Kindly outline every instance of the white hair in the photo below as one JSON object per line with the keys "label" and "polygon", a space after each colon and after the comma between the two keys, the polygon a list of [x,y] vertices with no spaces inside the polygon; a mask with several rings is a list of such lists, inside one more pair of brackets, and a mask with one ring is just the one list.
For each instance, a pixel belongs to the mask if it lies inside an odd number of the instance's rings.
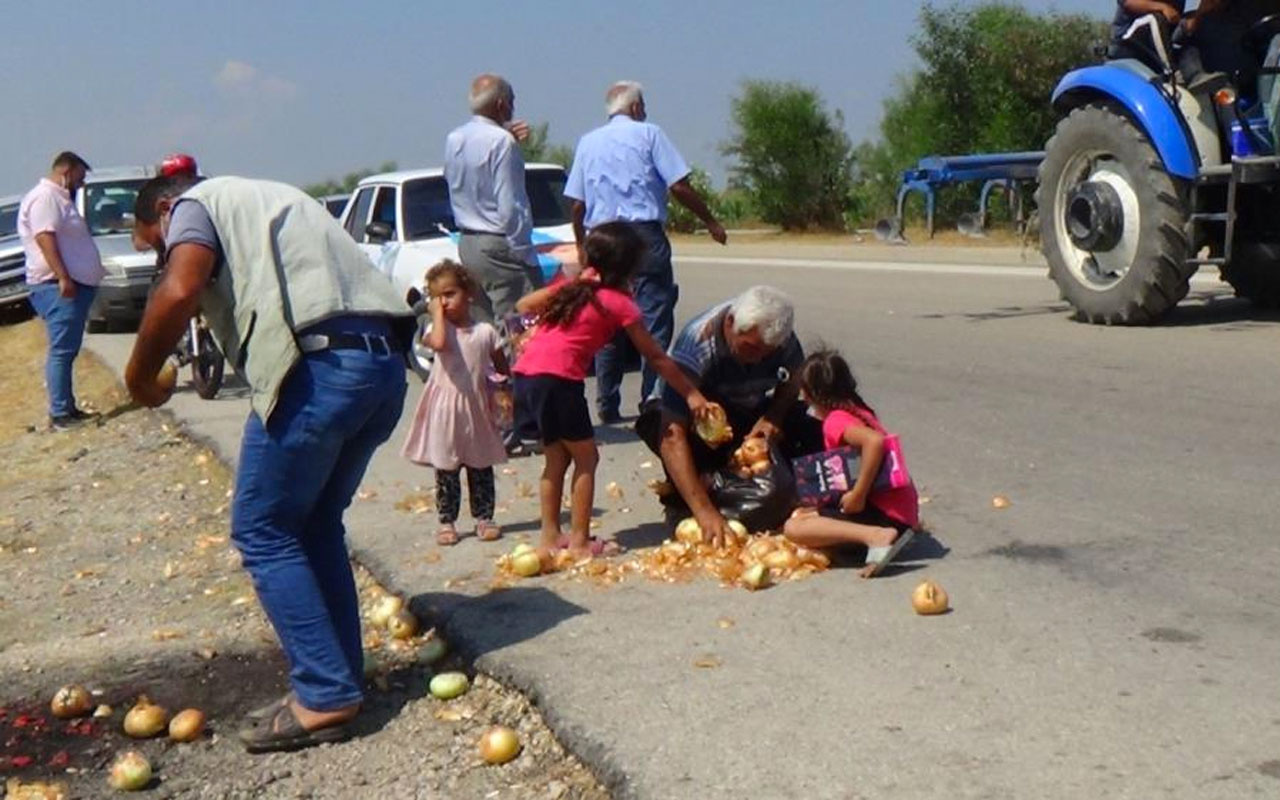
{"label": "white hair", "polygon": [[514,94],[511,84],[505,79],[499,75],[486,73],[479,76],[472,82],[469,98],[469,108],[474,113],[480,113],[486,110],[495,102],[500,99],[510,99]]}
{"label": "white hair", "polygon": [[637,81],[618,81],[611,86],[606,94],[606,114],[611,116],[621,113],[627,113],[633,104],[643,99],[643,86]]}
{"label": "white hair", "polygon": [[764,344],[770,347],[780,347],[793,332],[794,318],[794,307],[790,297],[777,288],[758,284],[749,288],[732,301],[730,308],[735,332],[741,334],[755,329],[760,335]]}

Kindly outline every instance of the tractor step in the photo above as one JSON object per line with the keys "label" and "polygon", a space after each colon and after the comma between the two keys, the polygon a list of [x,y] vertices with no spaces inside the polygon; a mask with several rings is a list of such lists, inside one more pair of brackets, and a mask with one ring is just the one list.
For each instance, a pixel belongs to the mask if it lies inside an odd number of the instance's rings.
{"label": "tractor step", "polygon": [[1280,183],[1280,157],[1274,156],[1265,156],[1261,157],[1234,158],[1231,165],[1232,169],[1232,180],[1239,184],[1259,184]]}
{"label": "tractor step", "polygon": [[1189,259],[1185,261],[1186,265],[1199,267],[1206,266],[1215,266],[1222,267],[1227,265],[1228,259],[1220,257],[1212,257],[1201,259]]}
{"label": "tractor step", "polygon": [[1197,212],[1190,215],[1191,220],[1199,222],[1226,222],[1231,218],[1231,214],[1224,212]]}

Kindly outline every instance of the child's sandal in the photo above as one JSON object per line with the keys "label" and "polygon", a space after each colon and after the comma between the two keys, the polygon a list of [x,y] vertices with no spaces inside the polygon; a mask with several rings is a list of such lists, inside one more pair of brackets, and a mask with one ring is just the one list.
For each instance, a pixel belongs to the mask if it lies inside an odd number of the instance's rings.
{"label": "child's sandal", "polygon": [[475,534],[479,540],[488,542],[500,540],[502,534],[501,529],[498,525],[491,521],[482,521],[477,524]]}
{"label": "child's sandal", "polygon": [[459,540],[458,534],[453,524],[444,524],[437,530],[437,544],[441,546],[452,546],[457,544]]}

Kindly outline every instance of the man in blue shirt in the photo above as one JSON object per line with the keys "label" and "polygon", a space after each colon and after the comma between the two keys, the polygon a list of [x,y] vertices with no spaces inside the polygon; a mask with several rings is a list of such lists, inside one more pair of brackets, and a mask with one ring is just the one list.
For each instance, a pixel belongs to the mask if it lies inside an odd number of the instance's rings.
{"label": "man in blue shirt", "polygon": [[[724,245],[727,234],[688,180],[690,169],[660,127],[647,121],[641,84],[625,80],[611,86],[606,95],[607,123],[583,136],[577,147],[564,195],[574,201],[572,215],[580,262],[586,264],[581,248],[587,230],[606,222],[620,221],[630,224],[647,246],[646,258],[635,274],[631,291],[643,314],[647,330],[665,348],[670,344],[674,327],[674,310],[678,294],[671,261],[671,247],[664,230],[668,191],[704,223],[715,241]],[[607,424],[621,421],[622,343],[617,340],[600,351],[596,358],[597,403],[600,421]],[[644,366],[641,391],[642,402],[652,393],[657,377],[648,364]]]}
{"label": "man in blue shirt", "polygon": [[470,271],[482,290],[473,298],[476,318],[492,322],[513,310],[517,299],[542,285],[542,277],[531,240],[532,216],[525,186],[525,164],[517,140],[527,137],[528,125],[513,120],[515,96],[511,85],[499,75],[482,74],[472,82],[469,100],[474,117],[450,133],[446,140],[444,174],[448,184],[454,221],[460,233],[458,249],[461,262]]}

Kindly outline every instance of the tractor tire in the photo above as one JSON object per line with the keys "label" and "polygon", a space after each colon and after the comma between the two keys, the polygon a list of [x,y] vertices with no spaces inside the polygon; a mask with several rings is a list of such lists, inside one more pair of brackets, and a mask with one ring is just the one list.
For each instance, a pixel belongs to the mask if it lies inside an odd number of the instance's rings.
{"label": "tractor tire", "polygon": [[1280,244],[1269,242],[1256,242],[1246,241],[1238,243],[1230,265],[1223,273],[1224,279],[1230,283],[1238,297],[1250,300],[1255,306],[1266,309],[1280,308]]}
{"label": "tractor tire", "polygon": [[[1048,143],[1040,171],[1036,198],[1041,224],[1041,244],[1051,276],[1078,319],[1096,324],[1140,325],[1154,322],[1186,296],[1195,266],[1186,264],[1191,249],[1186,232],[1189,215],[1187,183],[1168,174],[1152,144],[1124,113],[1104,105],[1088,105],[1075,109],[1062,121]],[[1091,240],[1079,232],[1102,226],[1087,213],[1079,214],[1076,200],[1082,187],[1102,185],[1114,222],[1108,230],[1115,243]]]}

